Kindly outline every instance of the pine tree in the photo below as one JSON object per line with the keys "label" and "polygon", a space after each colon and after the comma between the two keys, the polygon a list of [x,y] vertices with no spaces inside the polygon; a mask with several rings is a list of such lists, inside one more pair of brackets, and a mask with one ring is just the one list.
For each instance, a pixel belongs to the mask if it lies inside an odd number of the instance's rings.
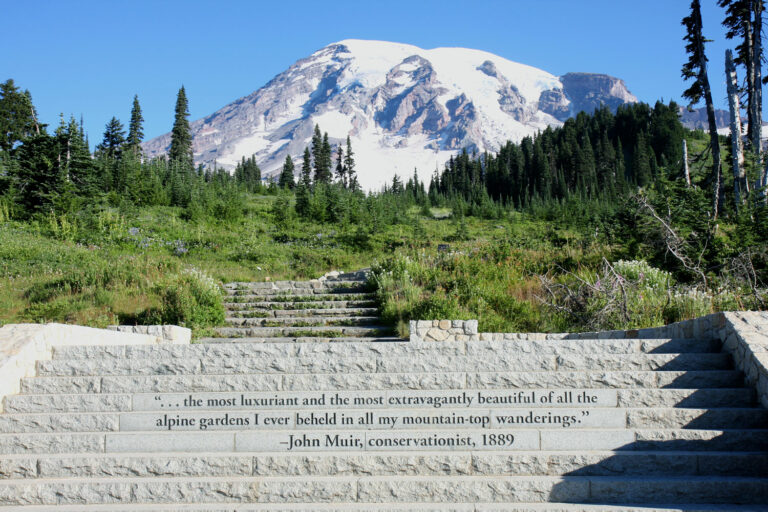
{"label": "pine tree", "polygon": [[316,123],[311,142],[311,153],[315,176],[315,182],[319,181],[317,177],[322,175],[322,168],[321,170],[322,162],[322,134],[318,125]]}
{"label": "pine tree", "polygon": [[303,159],[301,177],[296,187],[296,197],[295,210],[300,217],[305,218],[309,216],[310,212],[310,193],[312,185],[311,176],[312,171],[311,164],[311,157],[309,148],[305,148]]}
{"label": "pine tree", "polygon": [[293,162],[290,155],[286,155],[286,157],[279,178],[278,185],[282,188],[294,189],[295,187],[294,173],[295,169]]}
{"label": "pine tree", "polygon": [[332,176],[331,174],[332,160],[331,149],[326,132],[322,137],[318,125],[316,125],[312,141],[312,153],[314,162],[315,178],[315,183],[323,183],[330,184]]}
{"label": "pine tree", "polygon": [[27,138],[40,133],[36,118],[36,112],[32,104],[31,97],[28,91],[22,91],[17,88],[12,79],[0,84],[0,151],[10,151],[20,142]]}
{"label": "pine tree", "polygon": [[347,187],[346,176],[346,171],[344,167],[344,160],[343,149],[340,144],[337,148],[337,162],[335,172],[340,184],[345,188]]}
{"label": "pine tree", "polygon": [[141,145],[144,136],[143,129],[143,117],[137,94],[135,95],[133,100],[133,104],[131,112],[128,135],[126,141],[126,147],[135,154],[140,154],[141,150]]}
{"label": "pine tree", "polygon": [[346,141],[346,153],[344,157],[344,166],[346,177],[346,184],[349,189],[356,190],[359,186],[357,183],[357,179],[355,169],[355,162],[351,144],[350,136],[348,134]]}
{"label": "pine tree", "polygon": [[67,125],[66,140],[69,155],[68,160],[67,177],[74,187],[76,192],[84,196],[91,196],[96,193],[96,189],[99,183],[96,175],[94,163],[89,150],[86,144],[82,130],[73,116]]}
{"label": "pine tree", "polygon": [[688,89],[683,93],[683,97],[689,99],[692,105],[698,103],[703,97],[706,105],[710,136],[710,141],[713,163],[712,176],[714,184],[714,195],[713,212],[714,218],[718,217],[721,182],[722,166],[715,114],[710,85],[707,74],[707,59],[704,46],[708,41],[703,35],[703,26],[701,12],[700,0],[692,0],[691,7],[691,14],[683,19],[682,24],[686,29],[685,41],[687,41],[686,51],[689,55],[689,60],[683,66],[681,71],[684,79],[693,79],[694,81]]}
{"label": "pine tree", "polygon": [[311,158],[309,148],[305,148],[303,157],[302,170],[300,182],[307,190],[311,189],[312,185],[312,179],[311,175],[312,171],[311,162]]}
{"label": "pine tree", "polygon": [[650,163],[648,146],[643,132],[640,132],[637,137],[633,153],[632,168],[636,184],[640,187],[645,187],[650,184],[652,177],[652,171]]}
{"label": "pine tree", "polygon": [[102,142],[96,148],[100,153],[110,159],[116,160],[120,158],[122,153],[123,147],[126,141],[125,136],[124,126],[117,118],[113,116],[110,121],[106,124]]}
{"label": "pine tree", "polygon": [[193,166],[192,139],[188,118],[189,117],[188,102],[184,86],[182,86],[178,92],[175,110],[175,119],[171,134],[171,140],[169,152],[169,158],[172,162],[176,162],[183,168],[191,171]]}

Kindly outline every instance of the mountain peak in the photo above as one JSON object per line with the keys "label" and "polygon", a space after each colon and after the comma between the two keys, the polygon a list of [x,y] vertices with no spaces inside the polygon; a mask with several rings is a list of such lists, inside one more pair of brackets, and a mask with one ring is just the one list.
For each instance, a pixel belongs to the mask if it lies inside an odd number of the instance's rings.
{"label": "mountain peak", "polygon": [[[232,168],[243,157],[254,155],[265,174],[278,171],[287,153],[299,161],[317,123],[334,145],[350,135],[362,187],[376,189],[397,175],[408,176],[417,169],[421,179],[428,181],[431,174],[461,148],[495,151],[507,140],[517,140],[551,126],[556,126],[580,111],[605,104],[614,109],[620,104],[636,101],[621,80],[605,75],[572,72],[558,78],[548,72],[483,51],[464,48],[444,48],[424,49],[408,44],[347,38],[331,44],[298,61],[260,89],[191,124],[196,162]],[[143,145],[148,157],[166,153],[170,140],[168,133]]]}

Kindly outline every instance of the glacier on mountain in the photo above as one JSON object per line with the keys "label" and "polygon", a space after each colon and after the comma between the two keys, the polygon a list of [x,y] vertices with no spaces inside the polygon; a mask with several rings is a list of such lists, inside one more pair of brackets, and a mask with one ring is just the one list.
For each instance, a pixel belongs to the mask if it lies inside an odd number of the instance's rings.
{"label": "glacier on mountain", "polygon": [[[605,75],[571,72],[561,77],[478,50],[459,48],[422,49],[411,45],[378,41],[346,40],[330,45],[301,60],[256,91],[191,124],[195,162],[232,169],[242,157],[255,156],[265,175],[278,173],[287,153],[300,164],[303,149],[309,144],[315,124],[328,133],[331,144],[342,143],[349,134],[354,152],[359,182],[366,190],[377,189],[397,175],[408,178],[416,169],[421,179],[428,182],[431,175],[460,150],[495,151],[507,140],[517,141],[551,126],[557,126],[583,109],[590,112],[603,103],[614,109],[620,104],[637,101],[621,80]],[[151,158],[168,152],[170,133],[144,143],[145,154]]]}

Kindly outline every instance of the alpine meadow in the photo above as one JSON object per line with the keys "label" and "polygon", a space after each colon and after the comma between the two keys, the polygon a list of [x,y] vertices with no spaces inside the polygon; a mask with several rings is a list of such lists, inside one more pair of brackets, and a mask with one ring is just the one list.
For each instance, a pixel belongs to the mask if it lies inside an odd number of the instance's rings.
{"label": "alpine meadow", "polygon": [[[38,117],[33,92],[8,77],[0,86],[0,323],[59,322],[102,327],[114,324],[173,324],[191,327],[198,338],[225,322],[223,282],[317,278],[330,270],[372,268],[370,282],[382,319],[401,336],[407,335],[409,320],[478,319],[481,332],[595,331],[661,325],[726,310],[765,309],[768,298],[768,219],[762,113],[762,1],[719,0],[723,24],[735,49],[728,61],[707,53],[699,2],[695,0],[683,23],[687,62],[681,62],[686,98],[697,111],[659,100],[652,104],[636,101],[621,79],[577,72],[559,77],[482,52],[459,49],[422,50],[406,45],[349,40],[333,44],[298,62],[259,91],[198,122],[189,122],[194,93],[180,86],[168,135],[145,142],[141,97],[124,98],[131,111],[127,125],[112,116],[95,146],[79,118],[62,115],[57,124],[45,125]],[[724,76],[729,69],[730,130],[717,121],[709,81]],[[445,63],[452,59],[477,74],[477,78],[450,79]],[[240,117],[257,118],[254,137],[222,122]],[[501,92],[493,106],[482,96],[487,79]],[[283,97],[268,109],[257,110],[277,94],[290,94],[305,102]],[[376,63],[392,60],[379,70],[361,64],[367,58]],[[308,83],[320,84],[324,97],[308,91]],[[216,150],[214,132],[230,142]],[[707,120],[697,126],[689,120],[694,113]],[[373,140],[384,132],[388,142]]]}

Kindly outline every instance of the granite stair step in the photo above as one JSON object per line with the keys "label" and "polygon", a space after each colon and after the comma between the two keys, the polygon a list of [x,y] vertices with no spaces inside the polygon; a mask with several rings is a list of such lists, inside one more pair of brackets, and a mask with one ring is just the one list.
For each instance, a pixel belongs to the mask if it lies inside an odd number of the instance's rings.
{"label": "granite stair step", "polygon": [[0,463],[0,480],[19,478],[78,478],[243,476],[332,476],[353,477],[359,472],[373,476],[405,476],[410,475],[433,476],[485,475],[500,476],[616,476],[620,475],[651,476],[740,476],[768,477],[768,452],[703,452],[697,451],[663,452],[593,451],[587,454],[570,451],[466,452],[397,452],[359,454],[338,451],[295,454],[244,452],[184,454],[174,453],[55,455],[15,455],[5,457]]}
{"label": "granite stair step", "polygon": [[271,311],[293,310],[314,309],[321,309],[370,308],[375,309],[378,303],[373,300],[340,300],[336,301],[330,300],[325,301],[291,302],[288,301],[276,302],[265,301],[255,302],[224,302],[225,308],[236,310],[240,308],[244,308],[256,310]]}
{"label": "granite stair step", "polygon": [[745,477],[583,477],[577,476],[555,477],[486,477],[464,476],[447,479],[440,477],[405,476],[401,477],[260,477],[256,486],[252,477],[189,477],[144,479],[44,479],[31,482],[24,480],[0,480],[0,505],[58,505],[67,504],[188,503],[367,503],[452,503],[495,502],[499,503],[592,502],[664,504],[677,503],[731,503],[764,505],[768,500],[768,483],[765,479]]}
{"label": "granite stair step", "polygon": [[[415,428],[433,429],[435,420],[449,421],[464,420],[463,424],[451,424],[458,432],[471,427],[471,418],[485,417],[488,421],[486,428],[491,432],[498,429],[515,430],[546,427],[553,424],[571,430],[595,428],[666,429],[698,429],[709,430],[726,429],[737,424],[740,429],[768,429],[768,410],[757,408],[667,408],[663,407],[643,408],[603,407],[587,409],[583,406],[545,409],[543,408],[505,407],[462,409],[446,409],[436,412],[433,408],[372,410],[353,408],[344,410],[344,416],[355,419],[355,424],[369,413],[375,422],[368,430]],[[135,410],[131,407],[130,396],[102,394],[97,396],[100,400],[85,399],[84,395],[25,395],[23,400],[9,402],[6,414],[0,415],[0,433],[106,432],[119,431],[157,432],[167,427],[157,427],[156,422],[166,411]],[[262,418],[282,418],[288,426],[303,432],[302,424],[297,424],[298,418],[331,417],[338,422],[338,415],[323,410],[319,413],[298,409],[255,408],[251,410],[237,409],[221,409],[201,407],[193,412],[187,409],[170,413],[172,417],[182,420],[195,420],[187,427],[177,427],[173,430],[226,430],[235,427],[254,432],[278,430],[286,426],[245,423],[235,421],[253,422],[254,413],[258,412]],[[213,425],[202,429],[200,417],[226,422],[221,427]],[[382,417],[397,419],[394,424],[381,424]],[[340,431],[358,429],[337,425],[333,429]],[[537,423],[527,423],[528,419],[541,418]],[[404,420],[411,420],[413,424],[403,424]]]}
{"label": "granite stair step", "polygon": [[376,299],[376,294],[369,292],[342,292],[328,293],[327,291],[317,290],[317,293],[313,293],[309,290],[298,294],[287,294],[283,291],[277,290],[272,291],[266,290],[258,293],[252,293],[249,291],[242,293],[229,295],[225,298],[225,302],[278,302],[285,303],[308,302],[349,301],[371,301]]}
{"label": "granite stair step", "polygon": [[[199,357],[209,355],[220,357],[288,357],[313,354],[326,354],[341,357],[403,357],[407,356],[424,357],[434,357],[471,355],[490,358],[497,357],[501,354],[514,353],[522,357],[531,354],[550,355],[627,354],[649,354],[653,356],[668,357],[672,354],[657,349],[666,344],[666,340],[590,340],[582,341],[566,340],[555,343],[540,341],[518,340],[498,342],[473,341],[469,342],[447,342],[420,344],[413,344],[403,339],[391,337],[380,337],[380,341],[392,342],[374,345],[369,342],[372,337],[362,337],[357,341],[352,337],[346,337],[344,345],[323,344],[295,346],[285,345],[264,345],[262,340],[270,337],[261,337],[255,342],[249,342],[249,338],[239,338],[230,343],[221,342],[214,347],[202,342],[189,345],[146,345],[72,346],[56,347],[53,352],[53,359],[79,359],[168,357],[177,358]],[[700,352],[708,357],[724,358],[720,353]],[[685,357],[695,357],[695,353],[686,353]]]}
{"label": "granite stair step", "polygon": [[314,326],[292,327],[222,327],[214,329],[215,334],[220,337],[229,337],[233,338],[246,337],[265,337],[269,336],[292,337],[304,337],[316,335],[320,337],[361,337],[365,336],[374,337],[391,335],[392,328],[388,326],[380,326],[372,325],[370,326]]}
{"label": "granite stair step", "polygon": [[[48,433],[16,433],[0,434],[0,449],[4,455],[45,454],[188,452],[200,453],[215,452],[282,452],[287,448],[283,445],[296,430],[263,432],[253,431],[201,431]],[[518,429],[508,431],[515,436],[516,451],[572,451],[579,453],[598,451],[642,451],[665,452],[695,451],[718,452],[768,452],[768,429],[736,429],[714,430],[686,429],[596,429],[568,430],[560,428],[556,430]],[[371,440],[377,447],[374,451],[362,452],[359,448],[348,451],[362,453],[386,453],[390,451],[401,451],[408,439],[432,440],[437,439],[472,439],[477,443],[485,435],[494,433],[484,429],[455,431],[419,429],[415,430],[381,431],[344,431],[328,433],[333,439],[338,434],[342,440],[352,437]],[[315,444],[305,447],[294,447],[292,453],[317,452]],[[322,445],[325,439],[323,433],[314,435]],[[462,447],[440,448],[447,451],[462,451]],[[493,447],[483,451],[474,446],[473,450],[494,453]]]}
{"label": "granite stair step", "polygon": [[183,392],[264,391],[286,389],[301,391],[336,390],[451,389],[560,388],[564,387],[602,389],[618,388],[632,390],[683,392],[681,400],[696,400],[698,396],[705,397],[708,391],[743,386],[743,374],[738,371],[694,371],[592,372],[586,371],[564,372],[474,372],[346,374],[229,374],[118,376],[46,376],[23,378],[21,384],[22,394],[130,393],[141,392]]}
{"label": "granite stair step", "polygon": [[268,288],[256,288],[229,290],[225,290],[226,297],[266,297],[270,300],[280,300],[280,298],[289,298],[295,300],[296,297],[336,297],[343,296],[358,299],[362,297],[371,298],[375,295],[367,287],[361,286],[348,286],[324,287],[310,287],[290,289]]}
{"label": "granite stair step", "polygon": [[247,318],[261,318],[266,319],[273,318],[296,317],[376,317],[378,310],[375,308],[329,308],[317,309],[313,308],[289,310],[280,310],[260,308],[252,308],[250,309],[228,309],[228,316]]}
{"label": "granite stair step", "polygon": [[408,343],[407,339],[400,338],[393,336],[375,336],[363,337],[359,336],[353,337],[344,336],[338,337],[309,336],[289,337],[276,337],[257,337],[227,338],[217,337],[201,338],[197,341],[202,344],[223,344],[256,343],[260,344],[269,343],[297,343],[301,344],[324,343]]}
{"label": "granite stair step", "polygon": [[[729,357],[723,354],[607,354],[602,356],[590,355],[533,355],[503,354],[491,359],[476,355],[444,356],[400,356],[371,358],[358,356],[338,357],[333,352],[321,353],[308,352],[295,356],[281,356],[256,358],[216,357],[211,356],[169,359],[146,358],[142,359],[54,359],[37,362],[37,376],[84,376],[178,374],[279,373],[428,373],[462,372],[523,372],[531,368],[538,368],[542,371],[649,371],[728,370],[731,366]],[[368,329],[357,327],[338,328],[345,330]]]}
{"label": "granite stair step", "polygon": [[[238,512],[424,512],[768,512],[768,505],[669,504],[657,504],[652,506],[634,505],[608,505],[549,503],[481,503],[453,503],[447,504],[425,503],[373,504],[335,503],[251,504],[237,504],[236,509],[230,504],[208,503],[201,506],[190,503],[178,505],[159,504],[149,505],[134,504],[130,505],[58,505],[55,511],[64,512]],[[8,507],[3,509],[9,512],[50,512],[49,506]]]}
{"label": "granite stair step", "polygon": [[228,325],[240,327],[244,326],[247,327],[280,327],[284,326],[307,327],[330,326],[374,326],[379,329],[383,327],[376,324],[381,321],[378,316],[322,316],[290,317],[256,318],[228,316],[225,320]]}

